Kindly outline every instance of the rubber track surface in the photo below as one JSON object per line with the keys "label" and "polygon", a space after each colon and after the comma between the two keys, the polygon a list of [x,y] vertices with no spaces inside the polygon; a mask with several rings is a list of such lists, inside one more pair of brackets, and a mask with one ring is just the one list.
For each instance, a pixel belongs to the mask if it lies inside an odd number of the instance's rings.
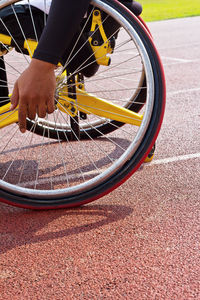
{"label": "rubber track surface", "polygon": [[164,121],[157,143],[156,154],[153,162],[142,166],[138,172],[123,185],[109,195],[89,205],[78,209],[49,211],[29,211],[0,204],[0,300],[17,300],[32,299],[47,300],[112,299],[149,300],[154,299],[179,300],[200,299],[200,150],[200,46],[199,31],[200,17],[157,22],[149,24],[163,61],[167,80],[167,103]]}

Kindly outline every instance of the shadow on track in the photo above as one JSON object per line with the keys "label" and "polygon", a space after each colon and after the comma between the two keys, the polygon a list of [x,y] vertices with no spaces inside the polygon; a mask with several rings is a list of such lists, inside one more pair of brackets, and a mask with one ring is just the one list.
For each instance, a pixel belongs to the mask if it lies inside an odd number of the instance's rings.
{"label": "shadow on track", "polygon": [[0,254],[4,253],[14,248],[24,245],[37,243],[57,239],[90,231],[125,218],[132,213],[133,209],[129,207],[121,205],[90,205],[74,209],[64,210],[37,211],[23,210],[19,208],[11,207],[0,203]]}

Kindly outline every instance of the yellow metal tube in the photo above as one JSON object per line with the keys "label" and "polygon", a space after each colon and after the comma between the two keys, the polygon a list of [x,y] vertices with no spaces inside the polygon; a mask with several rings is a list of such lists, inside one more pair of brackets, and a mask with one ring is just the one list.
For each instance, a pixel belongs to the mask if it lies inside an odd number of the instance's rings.
{"label": "yellow metal tube", "polygon": [[[77,99],[74,103],[78,110],[87,114],[92,114],[109,119],[118,121],[136,126],[140,126],[144,115],[141,115],[123,107],[112,103],[103,99],[98,98],[95,96],[86,92],[86,91],[77,88]],[[67,89],[65,92],[64,90],[59,94],[60,98],[59,97],[57,107],[62,111],[71,115],[70,110],[70,106],[72,99],[67,96]]]}
{"label": "yellow metal tube", "polygon": [[7,126],[13,123],[19,122],[18,121],[18,108],[17,108],[13,111],[10,110],[10,103],[9,103],[1,107],[0,108],[0,128],[2,128]]}
{"label": "yellow metal tube", "polygon": [[11,45],[11,37],[7,35],[1,34],[0,35],[0,39],[1,43],[9,46]]}

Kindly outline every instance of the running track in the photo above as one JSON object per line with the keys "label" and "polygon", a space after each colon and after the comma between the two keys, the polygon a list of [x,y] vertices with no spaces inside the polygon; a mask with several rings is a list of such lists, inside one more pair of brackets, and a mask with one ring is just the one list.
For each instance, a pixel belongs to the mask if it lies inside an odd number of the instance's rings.
{"label": "running track", "polygon": [[0,204],[0,300],[37,300],[109,299],[148,300],[156,299],[179,300],[200,299],[200,79],[200,17],[149,23],[150,28],[163,61],[167,80],[167,101],[165,117],[157,143],[156,155],[153,162],[142,166],[139,171],[122,186],[110,194],[99,200],[84,207],[76,209],[51,211],[29,211]]}

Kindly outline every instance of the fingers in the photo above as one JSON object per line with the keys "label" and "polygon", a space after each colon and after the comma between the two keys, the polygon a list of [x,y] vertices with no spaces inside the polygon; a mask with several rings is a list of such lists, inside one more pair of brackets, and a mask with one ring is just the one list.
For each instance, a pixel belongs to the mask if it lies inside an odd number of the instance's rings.
{"label": "fingers", "polygon": [[[36,111],[38,115],[38,117],[43,118],[45,118],[47,113],[49,114],[53,113],[55,109],[54,105],[54,101],[53,97],[51,98],[47,101],[47,103],[42,104],[42,100],[40,103],[40,105],[38,105]],[[33,111],[33,108],[30,110]],[[35,119],[35,114],[34,117]]]}
{"label": "fingers", "polygon": [[38,117],[43,118],[45,118],[47,111],[47,105],[45,104],[38,106],[37,110],[38,116]]}
{"label": "fingers", "polygon": [[19,101],[19,93],[18,86],[18,82],[16,82],[14,86],[13,92],[11,98],[11,103],[10,110],[14,110],[17,106]]}
{"label": "fingers", "polygon": [[28,68],[21,74],[16,83],[13,91],[11,108],[14,109],[19,103],[18,113],[18,117],[19,127],[20,131],[24,133],[26,130],[26,118],[33,120],[35,119],[36,115],[41,118],[45,117],[47,113],[52,113],[54,110],[54,97],[56,86],[56,80],[54,70],[55,66],[41,61],[32,59],[32,60]]}
{"label": "fingers", "polygon": [[32,120],[34,120],[36,116],[36,107],[31,107],[27,106],[27,117]]}
{"label": "fingers", "polygon": [[26,129],[26,120],[27,112],[28,108],[27,110],[27,105],[25,104],[21,104],[19,105],[18,116],[18,122],[19,128],[22,133],[25,133]]}
{"label": "fingers", "polygon": [[48,114],[49,114],[53,113],[55,109],[54,102],[54,96],[51,97],[50,96],[46,103],[43,103],[41,106],[42,101],[41,101],[39,106],[38,104],[37,113],[40,118],[44,118],[48,112]]}
{"label": "fingers", "polygon": [[36,119],[36,115],[41,118],[45,118],[47,113],[49,114],[54,112],[55,108],[54,107],[54,99],[49,100],[47,104],[45,103],[39,103],[39,105],[33,105],[33,102],[26,102],[22,97],[22,101],[20,98],[19,105],[18,116],[18,120],[19,128],[22,133],[25,133],[26,129],[26,119],[27,117],[32,120]]}
{"label": "fingers", "polygon": [[47,113],[51,114],[52,113],[54,112],[55,108],[54,101],[54,97],[48,101],[47,106]]}

